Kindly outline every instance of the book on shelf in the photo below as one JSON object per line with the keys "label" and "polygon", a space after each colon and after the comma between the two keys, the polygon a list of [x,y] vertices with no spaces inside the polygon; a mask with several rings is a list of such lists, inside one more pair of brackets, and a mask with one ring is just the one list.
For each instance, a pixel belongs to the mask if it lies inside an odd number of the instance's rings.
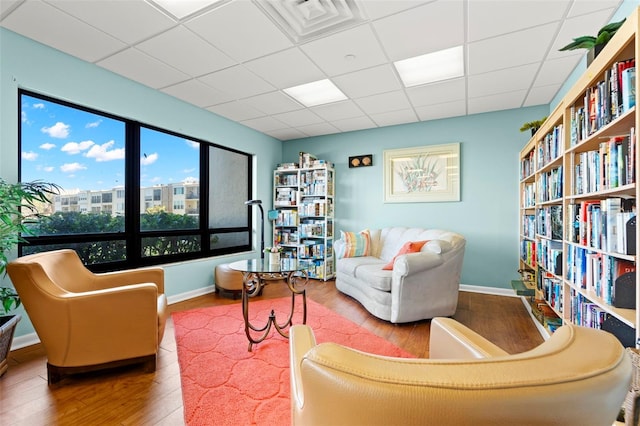
{"label": "book on shelf", "polygon": [[621,86],[622,98],[622,111],[623,113],[628,111],[635,106],[635,66],[630,66],[622,71],[622,82]]}

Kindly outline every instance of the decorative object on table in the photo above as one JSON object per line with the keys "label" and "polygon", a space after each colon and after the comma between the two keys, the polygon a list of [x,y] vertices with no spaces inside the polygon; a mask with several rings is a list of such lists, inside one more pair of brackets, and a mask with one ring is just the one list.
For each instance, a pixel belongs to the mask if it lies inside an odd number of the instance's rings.
{"label": "decorative object on table", "polygon": [[269,257],[268,256],[268,261],[270,265],[279,265],[280,263],[280,258],[282,250],[282,247],[278,246],[273,246],[275,247],[268,247],[264,249],[264,253],[268,253]]}
{"label": "decorative object on table", "polygon": [[614,35],[626,20],[626,18],[618,22],[609,23],[601,28],[598,32],[596,36],[582,36],[574,38],[572,42],[559,49],[559,51],[566,51],[580,49],[587,49],[588,51],[587,64],[590,64]]}
{"label": "decorative object on table", "polygon": [[[0,277],[4,277],[8,261],[7,256],[8,252],[20,243],[27,242],[22,235],[34,235],[30,225],[37,222],[42,217],[38,212],[37,208],[39,204],[49,203],[49,197],[59,192],[60,187],[55,184],[41,181],[11,183],[7,183],[4,179],[0,179]],[[0,287],[0,377],[4,374],[8,368],[7,357],[10,350],[16,325],[21,319],[21,314],[8,315],[11,310],[19,307],[22,301],[12,287]]]}
{"label": "decorative object on table", "polygon": [[374,165],[373,164],[372,159],[372,154],[369,154],[365,155],[353,156],[349,157],[349,168],[365,167]]}
{"label": "decorative object on table", "polygon": [[384,203],[390,203],[460,201],[460,144],[455,142],[450,144],[435,145],[389,150],[384,150]]}
{"label": "decorative object on table", "polygon": [[258,205],[260,211],[261,217],[261,247],[260,251],[261,255],[261,258],[264,259],[264,243],[265,245],[264,238],[264,211],[262,205],[262,201],[257,199],[253,199],[255,200],[249,200],[244,203],[249,206],[254,205]]}
{"label": "decorative object on table", "polygon": [[528,130],[532,131],[531,132],[531,136],[534,136],[537,131],[547,118],[546,116],[541,119],[528,122],[524,123],[520,128],[520,132],[524,132]]}

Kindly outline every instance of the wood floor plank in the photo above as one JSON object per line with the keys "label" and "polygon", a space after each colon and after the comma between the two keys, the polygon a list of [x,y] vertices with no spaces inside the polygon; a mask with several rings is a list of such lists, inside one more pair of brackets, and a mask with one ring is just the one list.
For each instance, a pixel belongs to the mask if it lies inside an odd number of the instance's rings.
{"label": "wood floor plank", "polygon": [[[156,372],[144,374],[139,368],[132,366],[109,372],[93,373],[66,379],[61,387],[53,389],[48,387],[46,381],[46,356],[40,344],[10,352],[9,371],[0,380],[0,424],[9,426],[74,425],[151,425],[178,426],[183,424],[182,399],[179,370],[173,324],[169,318],[159,353]],[[540,344],[543,341],[520,299],[465,292],[461,292],[457,311],[454,318],[473,329],[510,353],[524,352]],[[371,316],[358,302],[336,290],[334,282],[311,281],[307,291],[310,298],[411,353],[419,357],[428,357],[429,347],[430,320],[406,324],[391,324]],[[213,294],[170,305],[170,313],[202,307],[236,303],[240,310],[240,301]],[[263,298],[281,297],[288,293],[285,285],[273,284],[264,288]]]}

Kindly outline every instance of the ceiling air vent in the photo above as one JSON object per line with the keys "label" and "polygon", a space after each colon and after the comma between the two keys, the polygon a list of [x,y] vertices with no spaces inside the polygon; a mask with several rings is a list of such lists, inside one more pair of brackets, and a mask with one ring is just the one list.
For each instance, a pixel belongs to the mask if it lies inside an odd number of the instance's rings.
{"label": "ceiling air vent", "polygon": [[354,0],[254,0],[289,36],[295,42],[306,41],[339,30],[344,29],[364,21],[364,16]]}

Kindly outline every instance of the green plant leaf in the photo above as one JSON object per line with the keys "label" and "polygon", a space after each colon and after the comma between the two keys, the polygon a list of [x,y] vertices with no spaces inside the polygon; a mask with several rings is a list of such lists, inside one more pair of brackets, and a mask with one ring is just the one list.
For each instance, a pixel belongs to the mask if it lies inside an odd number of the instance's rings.
{"label": "green plant leaf", "polygon": [[590,36],[580,36],[582,37],[575,38],[573,42],[559,49],[559,51],[564,51],[580,49],[588,49],[592,48],[595,44],[597,38]]}
{"label": "green plant leaf", "polygon": [[610,33],[610,36],[613,36],[617,30],[621,27],[626,20],[626,18],[618,22],[616,22],[610,23],[604,26],[599,30],[598,35],[599,36],[604,33]]}

